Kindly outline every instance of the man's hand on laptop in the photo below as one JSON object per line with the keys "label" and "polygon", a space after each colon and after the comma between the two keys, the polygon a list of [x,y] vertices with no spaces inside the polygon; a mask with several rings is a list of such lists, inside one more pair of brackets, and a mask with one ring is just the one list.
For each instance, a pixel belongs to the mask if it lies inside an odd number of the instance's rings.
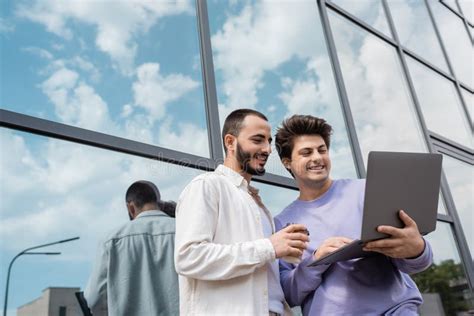
{"label": "man's hand on laptop", "polygon": [[335,251],[344,246],[354,241],[350,239],[345,237],[331,237],[323,241],[323,242],[318,248],[315,252],[314,255],[315,260],[318,260],[324,256]]}
{"label": "man's hand on laptop", "polygon": [[390,237],[376,241],[368,242],[363,249],[365,251],[371,251],[378,252],[393,258],[417,258],[424,250],[425,242],[419,232],[416,222],[402,210],[401,210],[398,215],[405,225],[405,228],[398,228],[390,226],[379,226],[376,231],[390,235]]}

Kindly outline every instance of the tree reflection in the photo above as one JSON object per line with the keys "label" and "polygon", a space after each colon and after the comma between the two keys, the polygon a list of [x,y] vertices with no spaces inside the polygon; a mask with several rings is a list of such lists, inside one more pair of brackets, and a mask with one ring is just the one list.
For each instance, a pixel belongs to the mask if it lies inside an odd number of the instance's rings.
{"label": "tree reflection", "polygon": [[472,291],[471,293],[461,264],[450,259],[441,262],[440,264],[434,264],[428,269],[422,273],[413,276],[413,278],[417,284],[419,289],[423,293],[435,293],[439,294],[446,315],[459,315],[460,312],[467,311],[474,308]]}

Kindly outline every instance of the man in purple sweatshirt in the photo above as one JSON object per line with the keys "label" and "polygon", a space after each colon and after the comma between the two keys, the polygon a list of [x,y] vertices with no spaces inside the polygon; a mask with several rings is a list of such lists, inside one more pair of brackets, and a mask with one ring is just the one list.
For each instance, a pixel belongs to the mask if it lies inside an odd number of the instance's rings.
{"label": "man in purple sweatshirt", "polygon": [[329,154],[331,127],[325,120],[311,116],[295,115],[283,122],[276,135],[276,146],[282,163],[295,179],[300,191],[299,198],[286,207],[275,219],[276,229],[280,229],[288,223],[297,223],[305,225],[310,233],[310,241],[301,262],[296,265],[280,260],[280,278],[286,299],[291,306],[301,305],[304,315],[417,315],[418,306],[422,303],[421,295],[416,285],[408,274],[420,272],[428,268],[432,262],[432,250],[428,242],[420,235],[416,223],[402,210],[399,215],[406,227],[379,226],[378,231],[392,236],[385,239],[367,243],[364,250],[379,252],[376,256],[311,267],[308,264],[360,237],[365,184],[365,180],[332,180],[329,175],[331,166]]}

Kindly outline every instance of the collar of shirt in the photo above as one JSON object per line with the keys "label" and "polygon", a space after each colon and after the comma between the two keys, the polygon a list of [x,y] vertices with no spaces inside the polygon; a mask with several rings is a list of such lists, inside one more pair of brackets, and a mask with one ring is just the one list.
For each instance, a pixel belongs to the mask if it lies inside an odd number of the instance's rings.
{"label": "collar of shirt", "polygon": [[222,164],[216,168],[215,172],[222,175],[226,176],[236,187],[244,186],[246,190],[258,206],[266,212],[271,222],[272,222],[270,213],[264,204],[259,194],[259,189],[256,188],[248,184],[244,177],[237,172],[230,168]]}
{"label": "collar of shirt", "polygon": [[158,210],[147,210],[149,211],[144,211],[138,214],[136,218],[135,219],[142,217],[149,216],[169,216],[162,211]]}
{"label": "collar of shirt", "polygon": [[234,185],[238,187],[242,185],[246,187],[250,186],[249,185],[243,176],[239,174],[239,173],[228,167],[222,164],[221,164],[216,168],[215,172],[222,175],[226,176]]}
{"label": "collar of shirt", "polygon": [[215,172],[225,176],[235,185],[235,186],[240,187],[242,184],[255,201],[260,207],[265,208],[265,207],[259,195],[259,189],[256,188],[252,186],[246,181],[244,177],[237,172],[230,168],[222,164],[216,168]]}

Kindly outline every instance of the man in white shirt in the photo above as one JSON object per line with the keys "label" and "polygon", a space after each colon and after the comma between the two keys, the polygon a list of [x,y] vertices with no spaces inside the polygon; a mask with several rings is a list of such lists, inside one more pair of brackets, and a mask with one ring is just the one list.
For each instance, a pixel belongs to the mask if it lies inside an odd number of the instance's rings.
{"label": "man in white shirt", "polygon": [[179,199],[176,212],[175,268],[179,275],[180,301],[180,315],[282,315],[291,313],[286,302],[280,285],[277,258],[288,256],[300,258],[308,240],[304,225],[293,224],[275,233],[272,216],[263,204],[258,194],[258,190],[249,185],[253,175],[261,175],[265,173],[264,167],[271,152],[271,129],[266,117],[257,111],[246,109],[233,111],[225,120],[222,135],[226,156],[223,165],[219,165],[214,172],[206,173],[195,178],[184,190]]}

